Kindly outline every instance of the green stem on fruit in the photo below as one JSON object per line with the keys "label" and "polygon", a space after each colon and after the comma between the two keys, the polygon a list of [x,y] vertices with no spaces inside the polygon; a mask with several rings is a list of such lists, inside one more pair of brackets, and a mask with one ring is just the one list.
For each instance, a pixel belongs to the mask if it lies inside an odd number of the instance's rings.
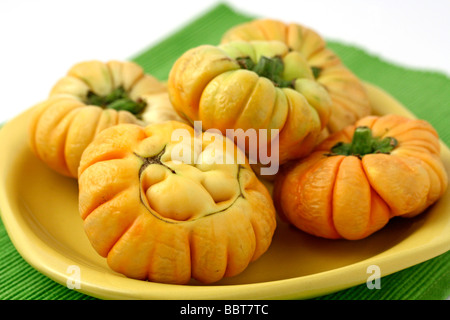
{"label": "green stem on fruit", "polygon": [[146,103],[140,99],[136,101],[132,100],[128,95],[126,91],[121,87],[120,87],[113,90],[112,92],[105,96],[100,96],[91,91],[87,95],[86,103],[90,105],[95,105],[101,107],[105,109],[113,109],[118,111],[122,110],[127,111],[137,116],[141,114],[144,110],[146,106]]}
{"label": "green stem on fruit", "polygon": [[252,71],[256,73],[260,76],[267,78],[273,82],[275,86],[284,88],[288,87],[290,88],[294,88],[294,81],[286,80],[283,79],[282,76],[284,68],[284,64],[281,58],[277,56],[270,58],[263,55],[256,64],[248,57],[237,58],[237,62],[238,62],[242,69],[246,69]]}
{"label": "green stem on fruit", "polygon": [[323,68],[313,66],[312,65],[311,70],[313,74],[315,80],[316,79],[320,76],[322,69]]}
{"label": "green stem on fruit", "polygon": [[381,153],[388,154],[398,145],[398,141],[394,138],[388,137],[381,139],[377,137],[373,137],[371,129],[365,126],[361,126],[356,128],[353,135],[352,142],[348,143],[339,142],[331,148],[331,153],[328,155],[338,155],[363,157],[364,155],[371,154]]}

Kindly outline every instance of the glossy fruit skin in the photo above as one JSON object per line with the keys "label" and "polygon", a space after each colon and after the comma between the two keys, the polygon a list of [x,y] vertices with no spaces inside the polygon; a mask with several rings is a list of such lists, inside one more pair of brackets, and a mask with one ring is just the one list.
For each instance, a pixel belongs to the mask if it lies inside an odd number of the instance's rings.
{"label": "glossy fruit skin", "polygon": [[[281,164],[289,160],[307,155],[318,142],[330,116],[330,99],[324,88],[314,80],[313,73],[298,52],[290,52],[286,45],[278,41],[237,41],[219,46],[203,45],[190,49],[177,59],[171,70],[168,81],[169,96],[176,111],[189,122],[201,121],[203,129],[217,129],[225,135],[227,130],[267,130],[267,142],[264,146],[269,150],[274,139],[278,138],[279,154],[279,163]],[[249,58],[256,64],[263,56],[271,58],[279,57],[283,64],[284,70],[281,76],[293,85],[289,87],[280,87],[268,78],[248,69],[243,68],[238,59]]]}
{"label": "glossy fruit skin", "polygon": [[[166,86],[155,78],[145,73],[142,68],[133,62],[123,61],[110,61],[105,63],[97,60],[79,62],[71,67],[65,76],[56,82],[47,99],[33,107],[33,113],[29,128],[29,140],[31,148],[36,156],[52,169],[60,174],[73,178],[77,178],[78,167],[82,152],[97,134],[104,129],[120,123],[127,123],[144,124],[144,122],[128,111],[104,108],[90,103],[88,96],[92,94],[99,96],[106,96],[120,87],[134,101],[150,99],[149,101],[167,93]],[[165,103],[170,103],[167,98]]]}
{"label": "glossy fruit skin", "polygon": [[225,33],[222,38],[221,43],[226,43],[239,40],[249,41],[254,40],[276,40],[281,41],[287,45],[290,50],[297,51],[301,53],[309,66],[318,73],[317,80],[328,92],[332,101],[332,110],[330,118],[327,125],[328,132],[332,133],[343,129],[347,126],[355,123],[357,120],[369,115],[371,112],[370,102],[362,82],[345,66],[337,55],[327,47],[325,40],[315,31],[305,26],[295,23],[286,23],[272,19],[257,19],[252,21],[238,25],[232,28]]}
{"label": "glossy fruit skin", "polygon": [[[240,273],[253,261],[257,259],[269,248],[276,225],[274,205],[269,193],[245,161],[223,164],[210,161],[208,148],[213,146],[211,137],[204,133],[196,138],[202,140],[198,148],[191,149],[193,159],[204,159],[203,163],[176,162],[172,155],[180,144],[172,138],[177,129],[189,134],[183,144],[195,138],[193,127],[177,121],[169,121],[144,127],[132,124],[121,124],[105,130],[96,137],[83,154],[79,171],[79,206],[86,233],[96,251],[106,259],[111,269],[132,278],[164,283],[184,284],[194,279],[203,283],[211,283]],[[238,151],[233,143],[233,148],[226,155],[233,158]]]}
{"label": "glossy fruit skin", "polygon": [[[362,239],[383,228],[392,217],[413,217],[421,213],[440,198],[448,186],[447,174],[440,158],[440,147],[438,135],[428,122],[392,115],[380,116],[369,116],[360,120],[354,125],[332,135],[320,144],[307,158],[287,165],[277,178],[274,188],[274,199],[278,212],[285,220],[299,229],[316,236],[332,239],[344,239],[355,240]],[[365,155],[361,157],[355,156],[333,155],[331,149],[339,142],[347,143],[351,141],[356,126],[368,126],[376,137],[394,137],[399,143],[389,154],[378,153]]]}

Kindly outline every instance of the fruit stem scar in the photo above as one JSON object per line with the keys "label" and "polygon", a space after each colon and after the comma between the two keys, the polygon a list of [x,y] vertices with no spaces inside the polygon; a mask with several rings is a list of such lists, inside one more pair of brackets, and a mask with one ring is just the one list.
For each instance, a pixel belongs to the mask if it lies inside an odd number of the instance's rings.
{"label": "fruit stem scar", "polygon": [[139,170],[139,179],[141,187],[139,189],[139,197],[142,204],[150,214],[151,214],[156,218],[167,223],[176,224],[186,222],[193,221],[219,213],[227,211],[230,208],[236,203],[239,198],[246,199],[242,191],[242,187],[240,181],[240,176],[241,170],[245,168],[239,164],[236,177],[239,185],[239,193],[233,201],[226,207],[219,210],[207,213],[200,217],[198,217],[192,220],[182,221],[178,221],[164,218],[155,212],[143,198],[142,186],[141,181],[141,176],[143,172],[149,165],[154,164],[159,164],[169,169],[172,173],[176,174],[176,172],[162,163],[161,158],[165,151],[166,147],[165,145],[161,152],[154,156],[147,157],[143,157],[134,152],[132,153],[143,162]]}
{"label": "fruit stem scar", "polygon": [[164,147],[161,152],[160,152],[156,155],[148,157],[143,157],[134,152],[133,153],[135,156],[142,160],[142,164],[139,170],[139,178],[140,178],[143,172],[149,165],[154,164],[158,164],[163,166],[170,170],[173,174],[177,173],[172,169],[160,161],[162,156],[165,152],[166,146],[164,146]]}

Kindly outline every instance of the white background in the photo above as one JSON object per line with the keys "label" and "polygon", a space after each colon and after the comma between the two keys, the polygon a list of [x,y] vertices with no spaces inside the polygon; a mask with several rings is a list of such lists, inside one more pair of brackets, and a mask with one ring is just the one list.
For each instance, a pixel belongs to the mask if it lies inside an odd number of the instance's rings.
{"label": "white background", "polygon": [[[124,60],[175,31],[216,4],[214,0],[187,0],[183,1],[167,0],[150,1],[134,0],[81,0],[73,1],[29,0],[0,0],[0,102],[0,122],[7,121],[46,97],[51,87],[74,63],[90,59],[106,60],[113,59]],[[276,18],[289,22],[298,22],[313,28],[326,38],[356,45],[388,61],[413,68],[439,71],[450,75],[450,0],[270,0],[229,0],[228,4],[241,12],[262,17]]]}

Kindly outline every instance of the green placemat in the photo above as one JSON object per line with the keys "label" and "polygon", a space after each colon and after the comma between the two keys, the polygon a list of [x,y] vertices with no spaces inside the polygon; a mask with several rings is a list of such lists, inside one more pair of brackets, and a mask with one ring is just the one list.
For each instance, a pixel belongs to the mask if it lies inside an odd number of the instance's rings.
{"label": "green placemat", "polygon": [[[345,64],[360,78],[379,86],[391,94],[417,116],[430,122],[436,129],[445,143],[450,146],[450,128],[447,123],[450,118],[450,79],[441,73],[419,70],[412,70],[389,63],[356,47],[330,40],[328,44],[342,59]],[[232,26],[256,18],[238,12],[224,4],[219,4],[182,28],[176,33],[157,44],[146,49],[130,58],[142,66],[145,71],[162,80],[166,80],[173,62],[189,48],[202,44],[217,44],[224,32]],[[450,251],[435,258],[382,278],[380,290],[369,290],[365,284],[315,299],[336,300],[353,299],[368,300],[373,299],[380,300],[389,299],[393,300],[408,299],[428,300],[433,299],[445,299],[450,296]],[[67,288],[51,280],[34,269],[23,260],[12,244],[0,220],[0,300],[22,300],[26,299],[45,300],[93,299],[93,298]]]}

